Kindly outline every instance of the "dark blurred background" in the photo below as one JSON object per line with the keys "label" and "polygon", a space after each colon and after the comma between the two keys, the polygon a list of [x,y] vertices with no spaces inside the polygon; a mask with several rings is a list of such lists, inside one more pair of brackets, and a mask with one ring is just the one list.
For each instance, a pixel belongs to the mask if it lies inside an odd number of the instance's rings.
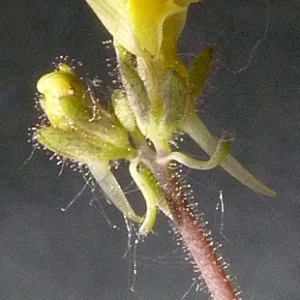
{"label": "dark blurred background", "polygon": [[[83,0],[47,1],[14,1],[2,0],[0,6],[1,15],[0,22],[0,143],[1,147],[0,204],[0,300],[64,300],[99,299],[108,300],[135,299],[180,300],[191,285],[194,275],[163,216],[159,216],[153,234],[136,248],[137,276],[132,276],[132,251],[124,258],[127,249],[127,233],[122,216],[113,206],[109,206],[99,191],[91,192],[89,187],[65,213],[61,211],[80,191],[85,184],[81,174],[72,172],[67,166],[59,176],[60,169],[43,151],[36,151],[23,167],[32,150],[27,134],[28,128],[36,124],[38,114],[34,108],[35,85],[40,76],[52,70],[52,62],[56,56],[63,54],[82,62],[82,74],[88,73],[91,78],[98,76],[103,80],[101,91],[102,99],[108,99],[111,87],[106,58],[114,54],[101,43],[110,37]],[[187,171],[187,178],[193,186],[200,210],[208,221],[215,240],[223,244],[221,254],[230,265],[228,273],[234,275],[243,292],[243,299],[260,300],[300,299],[300,235],[299,195],[300,191],[299,134],[300,58],[299,53],[300,1],[206,0],[191,6],[187,25],[180,43],[180,51],[187,64],[206,44],[214,45],[216,56],[213,72],[199,101],[199,113],[214,135],[221,136],[224,131],[236,137],[232,153],[250,170],[279,193],[275,198],[263,197],[242,186],[220,169],[203,172]],[[137,203],[137,209],[143,209],[143,201],[128,179],[125,187],[129,198]],[[189,153],[203,157],[201,151],[186,138],[182,145]],[[207,299],[207,293],[195,292],[193,287],[185,299]],[[216,209],[221,189],[223,193],[225,208],[222,227],[222,213]],[[126,167],[117,176],[127,178]],[[129,291],[134,279],[134,292]]]}

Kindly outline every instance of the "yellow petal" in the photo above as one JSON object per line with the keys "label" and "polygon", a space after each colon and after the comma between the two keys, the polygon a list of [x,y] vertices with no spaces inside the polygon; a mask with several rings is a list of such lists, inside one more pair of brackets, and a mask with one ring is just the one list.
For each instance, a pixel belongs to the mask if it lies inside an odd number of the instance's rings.
{"label": "yellow petal", "polygon": [[128,0],[85,0],[93,10],[97,16],[116,41],[123,45],[128,51],[134,54],[139,56],[143,56],[143,52],[133,32],[128,13]]}
{"label": "yellow petal", "polygon": [[[174,3],[174,0],[128,0],[128,11],[134,34],[141,46],[149,53],[154,56],[159,54],[163,39],[164,23],[169,16],[180,14],[186,10],[186,8]],[[174,38],[178,38],[178,31],[181,32],[182,28],[176,28],[172,29],[167,27],[166,30],[171,34],[170,39],[172,44],[175,44]],[[172,21],[170,25],[175,25]]]}

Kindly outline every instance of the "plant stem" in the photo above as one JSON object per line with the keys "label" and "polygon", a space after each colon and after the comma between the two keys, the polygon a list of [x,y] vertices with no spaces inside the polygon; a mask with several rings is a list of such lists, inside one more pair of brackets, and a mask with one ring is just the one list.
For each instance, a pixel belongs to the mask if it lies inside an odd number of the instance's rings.
{"label": "plant stem", "polygon": [[197,219],[187,200],[181,185],[177,178],[173,176],[164,189],[166,199],[170,208],[177,229],[180,233],[184,242],[188,248],[192,257],[198,268],[213,299],[218,300],[228,300],[239,299],[229,281],[221,262],[219,261],[218,257],[214,252],[212,244],[207,234]]}
{"label": "plant stem", "polygon": [[142,151],[145,159],[143,161],[155,176],[164,192],[165,198],[169,206],[173,219],[174,224],[177,230],[181,235],[183,241],[189,250],[192,257],[211,295],[214,300],[236,300],[240,299],[231,284],[219,259],[214,250],[211,240],[194,213],[192,208],[188,201],[186,193],[183,185],[178,177],[176,170],[172,169],[167,165],[160,165],[155,162],[155,154],[150,152],[148,148],[146,151]]}

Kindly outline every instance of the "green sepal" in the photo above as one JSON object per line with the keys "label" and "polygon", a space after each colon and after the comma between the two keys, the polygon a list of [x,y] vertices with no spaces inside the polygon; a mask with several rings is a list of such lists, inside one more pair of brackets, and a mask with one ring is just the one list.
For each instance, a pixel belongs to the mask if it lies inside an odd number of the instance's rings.
{"label": "green sepal", "polygon": [[143,235],[147,235],[152,229],[155,222],[156,216],[156,192],[154,188],[153,190],[152,184],[148,177],[150,172],[143,166],[139,166],[139,160],[135,159],[130,163],[129,170],[132,178],[137,185],[141,192],[145,200],[146,204],[146,211],[144,219],[139,229],[139,234]]}
{"label": "green sepal", "polygon": [[65,120],[69,120],[67,124],[63,124],[59,123],[58,127],[64,129],[65,131],[74,130],[79,132],[88,139],[92,140],[96,139],[98,142],[100,138],[101,141],[107,143],[114,144],[118,147],[122,146],[123,147],[129,146],[128,138],[128,134],[126,130],[122,127],[119,121],[116,116],[105,111],[95,110],[95,116],[85,114],[85,111],[79,110],[76,104],[76,101],[71,102],[69,97],[64,97],[60,99],[60,104],[66,117]]}
{"label": "green sepal", "polygon": [[206,47],[205,49],[196,56],[189,69],[189,78],[190,90],[191,98],[192,104],[191,102],[192,108],[203,88],[204,87],[207,76],[210,70],[212,65],[213,55],[213,48],[211,47]]}
{"label": "green sepal", "polygon": [[98,160],[99,161],[91,161],[87,163],[87,165],[91,173],[101,188],[104,193],[107,197],[109,201],[115,205],[125,217],[134,222],[138,222],[139,223],[143,221],[143,218],[135,214],[135,213],[124,194],[120,186],[115,177],[108,167],[108,165]]}
{"label": "green sepal", "polygon": [[157,181],[151,172],[144,164],[140,162],[138,157],[131,161],[129,169],[132,177],[142,193],[146,202],[146,212],[145,217],[141,225],[139,230],[139,234],[144,235],[148,234],[152,229],[154,225],[156,217],[157,209],[157,205],[167,216],[171,216],[169,209],[164,197],[164,194],[159,185]]}
{"label": "green sepal", "polygon": [[155,103],[151,103],[151,117],[146,132],[147,137],[153,142],[157,150],[169,151],[169,142],[172,138],[174,134],[181,126],[181,124],[184,119],[188,95],[184,77],[183,79],[175,70],[170,70],[161,81],[159,87],[158,87],[160,98],[155,98]]}
{"label": "green sepal", "polygon": [[119,65],[119,69],[125,90],[129,105],[135,117],[138,126],[143,133],[145,132],[149,121],[149,117],[150,109],[149,107],[150,103],[144,83],[137,72],[133,66],[131,59],[132,55],[121,45],[115,42],[114,46],[115,48]]}
{"label": "green sepal", "polygon": [[122,125],[127,131],[132,132],[136,130],[136,123],[135,118],[131,109],[129,105],[128,100],[124,93],[120,91],[115,91],[112,96],[111,98],[111,102],[113,107],[114,112],[119,121]]}
{"label": "green sepal", "polygon": [[159,163],[166,163],[172,160],[174,160],[192,169],[205,170],[209,170],[214,168],[221,164],[223,162],[230,151],[231,145],[231,141],[223,140],[221,139],[218,143],[215,151],[214,152],[211,156],[209,160],[205,161],[200,160],[196,159],[193,158],[180,152],[173,152],[167,156],[158,160]]}
{"label": "green sepal", "polygon": [[164,130],[162,130],[162,134],[166,136],[168,140],[178,128],[184,114],[186,105],[187,97],[187,89],[184,80],[179,75],[176,71],[172,70],[173,71],[168,72],[162,83],[161,88],[162,95],[163,115],[157,120],[165,126]]}
{"label": "green sepal", "polygon": [[48,127],[45,126],[37,130],[35,137],[39,142],[47,148],[56,153],[67,158],[86,164],[89,160],[101,160],[107,162],[110,160],[125,159],[131,159],[135,153],[134,149],[126,145],[125,147],[120,144],[118,148],[113,144],[105,142],[96,136],[86,136],[82,131],[71,131],[73,130],[66,131],[52,126]]}
{"label": "green sepal", "polygon": [[[191,112],[183,126],[183,131],[187,133],[208,155],[213,155],[216,149],[217,145],[217,141],[210,133],[204,124],[200,119],[195,112]],[[257,179],[249,172],[236,160],[229,154],[225,158],[221,163],[220,161],[220,166],[225,170],[232,176],[245,185],[257,192],[269,196],[275,196],[277,193],[266,186]]]}
{"label": "green sepal", "polygon": [[82,135],[74,131],[65,131],[51,126],[40,129],[36,132],[36,139],[47,148],[60,155],[73,160],[87,165],[95,179],[107,197],[109,201],[113,203],[127,218],[134,222],[141,222],[142,218],[136,215],[126,198],[120,186],[109,168],[109,160],[122,158],[131,159],[133,155],[132,151],[126,154],[126,150],[103,142],[99,139],[97,144],[97,139],[89,140],[82,137]]}

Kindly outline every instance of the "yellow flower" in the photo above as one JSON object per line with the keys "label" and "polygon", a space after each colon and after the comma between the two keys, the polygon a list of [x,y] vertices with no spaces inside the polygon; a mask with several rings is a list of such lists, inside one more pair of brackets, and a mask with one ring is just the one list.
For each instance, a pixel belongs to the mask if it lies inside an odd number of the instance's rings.
{"label": "yellow flower", "polygon": [[185,24],[188,5],[194,2],[198,2],[198,0],[112,0],[86,0],[107,29],[112,35],[116,41],[123,45],[128,51],[135,55],[140,56],[150,55],[155,57],[162,53],[167,54],[176,52],[176,43]]}

